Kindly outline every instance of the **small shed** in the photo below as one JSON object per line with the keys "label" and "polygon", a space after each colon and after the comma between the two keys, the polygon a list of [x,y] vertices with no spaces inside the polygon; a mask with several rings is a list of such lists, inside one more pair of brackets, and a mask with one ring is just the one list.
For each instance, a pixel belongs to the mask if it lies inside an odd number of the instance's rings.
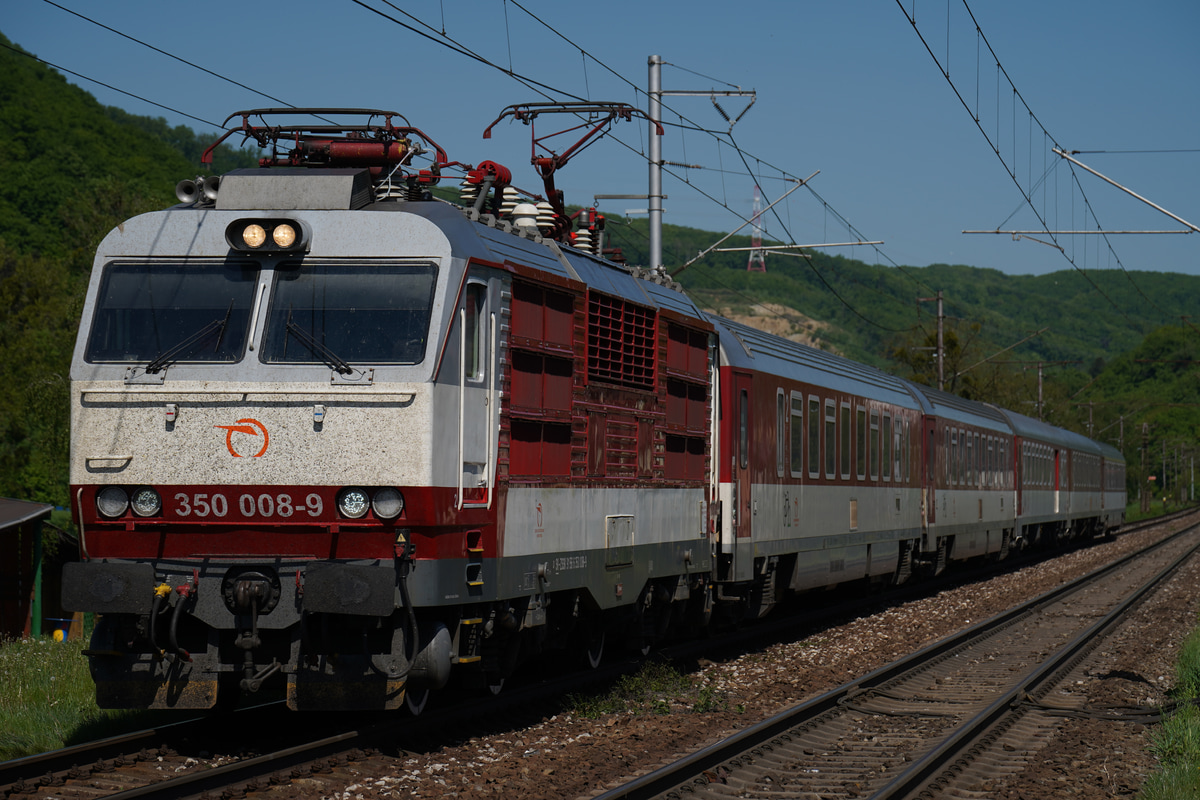
{"label": "small shed", "polygon": [[0,638],[17,638],[35,631],[30,631],[31,609],[41,551],[42,523],[52,514],[52,505],[5,498],[0,498]]}

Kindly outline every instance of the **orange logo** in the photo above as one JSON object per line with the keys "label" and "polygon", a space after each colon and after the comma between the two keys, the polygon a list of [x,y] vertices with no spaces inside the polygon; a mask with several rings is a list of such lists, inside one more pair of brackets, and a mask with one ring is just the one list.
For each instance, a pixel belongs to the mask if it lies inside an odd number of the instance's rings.
{"label": "orange logo", "polygon": [[252,457],[261,457],[267,449],[269,444],[269,437],[266,427],[260,422],[254,419],[240,419],[236,425],[215,425],[214,428],[222,429],[227,431],[226,442],[229,453],[234,457],[242,457],[240,453],[235,451],[233,441],[233,434],[239,433],[257,437],[261,435],[263,441],[260,449]]}

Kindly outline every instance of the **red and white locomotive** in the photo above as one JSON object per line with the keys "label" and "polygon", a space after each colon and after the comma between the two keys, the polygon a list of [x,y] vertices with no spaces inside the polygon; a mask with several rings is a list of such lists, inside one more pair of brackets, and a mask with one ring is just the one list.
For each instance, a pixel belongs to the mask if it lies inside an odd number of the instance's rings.
{"label": "red and white locomotive", "polygon": [[[100,614],[89,652],[101,707],[205,708],[227,693],[284,692],[293,709],[419,707],[452,677],[495,689],[530,656],[566,648],[597,664],[607,641],[645,648],[672,630],[703,627],[719,603],[739,614],[762,615],[784,594],[866,579],[884,583],[1031,542],[1102,532],[1122,521],[1125,467],[1117,450],[1023,416],[927,389],[861,365],[703,313],[671,280],[606,261],[570,233],[569,219],[505,197],[508,171],[490,162],[465,170],[470,188],[463,207],[431,198],[428,188],[450,164],[437,144],[393,112],[358,112],[365,124],[267,125],[264,112],[242,112],[238,129],[272,150],[259,167],[180,187],[181,205],[128,220],[99,244],[72,366],[72,492],[83,557],[64,573],[64,606]],[[434,170],[411,167],[417,152],[434,152]]]}

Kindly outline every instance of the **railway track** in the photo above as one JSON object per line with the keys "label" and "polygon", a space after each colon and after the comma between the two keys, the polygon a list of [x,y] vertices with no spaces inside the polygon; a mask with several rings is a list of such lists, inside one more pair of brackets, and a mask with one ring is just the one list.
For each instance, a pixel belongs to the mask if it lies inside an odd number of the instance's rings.
{"label": "railway track", "polygon": [[563,695],[611,683],[621,674],[635,669],[635,661],[616,661],[588,673],[563,675],[482,699],[467,693],[436,713],[415,717],[393,713],[346,713],[296,714],[277,704],[199,718],[7,762],[0,763],[0,798],[7,800],[171,800],[194,797],[217,798],[239,797],[283,784],[319,781],[348,784],[364,773],[385,773],[394,767],[397,757],[478,735],[481,731],[533,724],[557,712]]}
{"label": "railway track", "polygon": [[862,797],[883,798],[984,796],[995,780],[1019,770],[1067,713],[1080,711],[1086,699],[1072,695],[1071,687],[1086,666],[1087,655],[1115,624],[1200,547],[1200,525],[1183,532],[774,717],[681,760],[601,795],[599,800],[702,797]]}
{"label": "railway track", "polygon": [[[592,673],[553,677],[482,702],[472,696],[417,719],[392,715],[297,715],[278,708],[262,707],[196,719],[0,764],[0,799],[29,800],[36,798],[125,798],[232,797],[290,783],[350,784],[363,774],[386,774],[395,770],[396,757],[481,735],[486,730],[511,730],[525,718],[530,724],[560,711],[559,697],[611,684],[621,674],[635,670],[639,662],[617,660]],[[806,623],[789,622],[740,631],[735,636],[671,647],[666,655],[684,660],[719,649],[755,648],[772,639],[787,640],[790,631],[816,624],[809,618]],[[862,612],[862,603],[827,609],[833,617]],[[856,702],[889,703],[885,696],[861,694],[843,706]],[[904,589],[867,602],[891,602],[909,592]],[[923,583],[917,593],[937,592],[940,581]]]}

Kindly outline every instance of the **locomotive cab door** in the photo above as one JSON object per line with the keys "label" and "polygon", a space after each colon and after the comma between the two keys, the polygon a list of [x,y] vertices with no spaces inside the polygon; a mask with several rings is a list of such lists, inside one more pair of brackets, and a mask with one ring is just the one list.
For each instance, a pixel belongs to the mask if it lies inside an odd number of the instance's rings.
{"label": "locomotive cab door", "polygon": [[497,407],[495,375],[496,338],[495,313],[489,300],[489,283],[472,277],[466,284],[457,314],[460,362],[458,402],[459,460],[458,508],[490,506],[494,481],[494,443],[497,426]]}

